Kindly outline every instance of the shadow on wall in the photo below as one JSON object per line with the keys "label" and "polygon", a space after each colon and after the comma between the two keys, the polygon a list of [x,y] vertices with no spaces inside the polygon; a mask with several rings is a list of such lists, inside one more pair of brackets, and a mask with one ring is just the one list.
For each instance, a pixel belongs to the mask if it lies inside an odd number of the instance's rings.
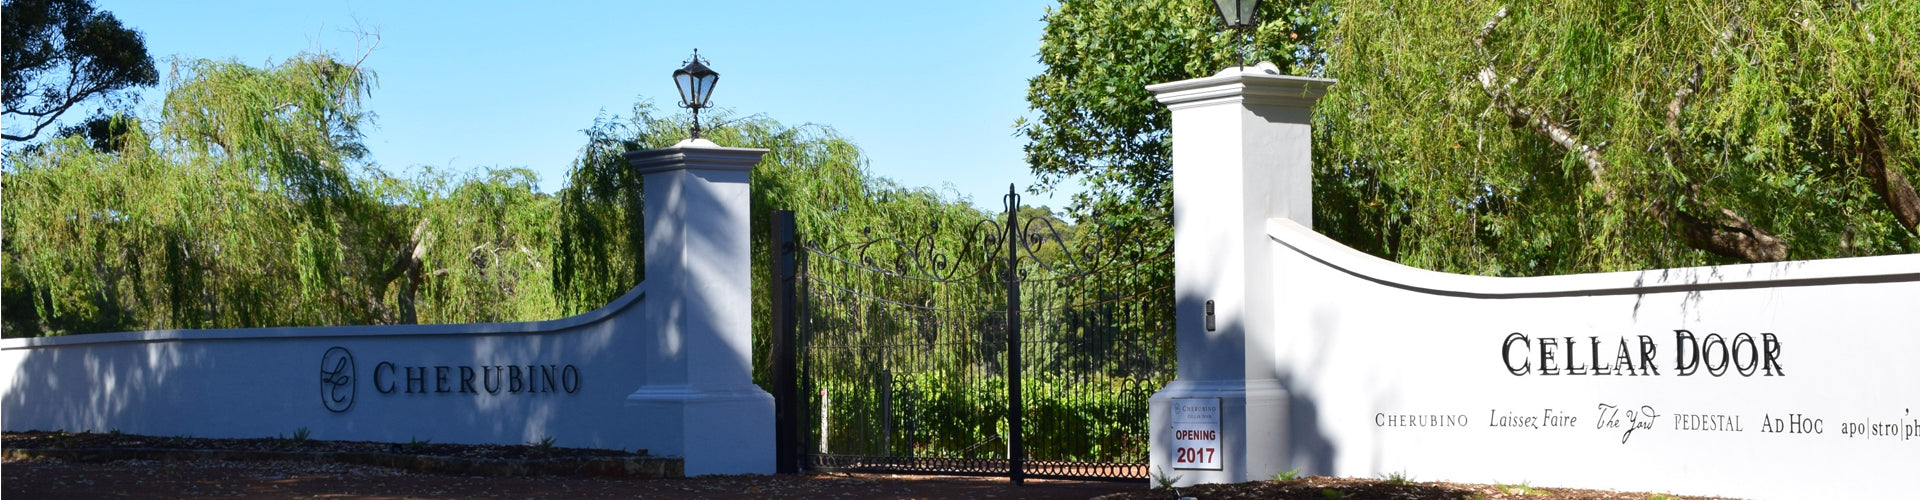
{"label": "shadow on wall", "polygon": [[[1302,476],[1333,474],[1337,450],[1323,430],[1320,421],[1320,411],[1314,398],[1292,389],[1288,390],[1288,440],[1287,459],[1290,466],[1299,468]],[[1296,387],[1292,376],[1283,376],[1278,378],[1282,387]]]}
{"label": "shadow on wall", "polygon": [[[201,352],[186,353],[176,342],[149,345],[141,354],[127,348],[109,349],[87,346],[30,349],[5,355],[22,359],[8,373],[8,387],[0,412],[4,412],[7,430],[58,430],[75,432],[106,431],[146,432],[138,424],[147,420],[143,411],[156,403],[149,399],[160,388],[172,387],[174,374],[184,366],[198,366],[208,363]],[[44,429],[21,428],[22,422],[37,426],[43,422],[57,422],[56,427]],[[56,393],[65,397],[46,397]],[[46,418],[22,418],[31,415]]]}
{"label": "shadow on wall", "polygon": [[[1321,425],[1320,409],[1315,397],[1297,389],[1295,374],[1277,370],[1272,376],[1287,393],[1286,449],[1282,451],[1286,465],[1275,473],[1298,467],[1302,476],[1331,474],[1338,450]],[[1204,317],[1205,301],[1191,298],[1177,301],[1177,311],[1193,311],[1180,317],[1197,318]],[[1205,336],[1200,341],[1208,352],[1218,352],[1226,346],[1238,351],[1241,347],[1231,345],[1232,341],[1216,336]],[[1219,318],[1215,326],[1217,332],[1245,331],[1241,322],[1216,314]],[[1188,329],[1189,334],[1205,334],[1204,328]],[[1313,359],[1325,358],[1324,352],[1316,352]],[[1325,342],[1318,342],[1321,351],[1329,345]],[[1278,347],[1269,345],[1266,352]],[[1183,372],[1182,378],[1193,377]],[[1259,471],[1247,471],[1251,475]]]}

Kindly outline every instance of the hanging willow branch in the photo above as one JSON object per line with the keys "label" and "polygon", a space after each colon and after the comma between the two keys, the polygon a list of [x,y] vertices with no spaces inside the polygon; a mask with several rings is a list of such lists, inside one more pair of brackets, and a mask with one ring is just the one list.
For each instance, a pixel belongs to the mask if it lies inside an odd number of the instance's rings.
{"label": "hanging willow branch", "polygon": [[1861,115],[1856,148],[1861,157],[1861,174],[1870,180],[1875,191],[1900,223],[1909,233],[1920,234],[1916,227],[1920,225],[1920,195],[1903,175],[1888,165],[1884,133],[1878,120],[1873,117],[1865,93],[1860,95]]}
{"label": "hanging willow branch", "polygon": [[[1690,214],[1661,197],[1650,200],[1650,215],[1668,228],[1676,228],[1682,240],[1691,247],[1746,262],[1769,262],[1787,259],[1788,245],[1730,209],[1718,208],[1719,216],[1709,219]],[[1538,111],[1513,102],[1509,90],[1515,80],[1510,78],[1503,82],[1493,65],[1493,59],[1484,42],[1508,15],[1508,9],[1502,6],[1479,31],[1473,42],[1487,60],[1487,65],[1478,72],[1477,80],[1495,108],[1505,114],[1514,122],[1545,137],[1578,158],[1586,167],[1592,182],[1607,204],[1613,205],[1618,197],[1618,189],[1606,178],[1607,166],[1602,147],[1584,142],[1572,128]],[[1694,72],[1667,107],[1669,128],[1677,133],[1679,118],[1692,94],[1696,93],[1701,69],[1696,65]],[[1677,140],[1667,145],[1669,160],[1680,160]],[[1701,191],[1697,185],[1683,187],[1689,194]]]}

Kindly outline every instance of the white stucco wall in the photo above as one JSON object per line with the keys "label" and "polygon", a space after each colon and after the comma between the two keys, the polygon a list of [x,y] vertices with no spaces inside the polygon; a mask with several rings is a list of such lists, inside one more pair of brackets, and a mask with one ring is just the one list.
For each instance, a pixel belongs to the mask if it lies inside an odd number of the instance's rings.
{"label": "white stucco wall", "polygon": [[[1348,249],[1289,220],[1273,219],[1268,224],[1277,293],[1268,311],[1278,326],[1271,351],[1278,377],[1290,393],[1289,464],[1313,473],[1371,477],[1400,472],[1425,480],[1521,483],[1761,498],[1890,498],[1910,496],[1912,473],[1920,466],[1920,365],[1912,361],[1920,342],[1920,254],[1531,278],[1472,277],[1407,268]],[[1703,358],[1688,375],[1680,368],[1699,352],[1680,345],[1707,342],[1710,336],[1755,347],[1736,347],[1725,364]],[[1707,346],[1707,358],[1720,359],[1725,351]],[[1620,370],[1622,342],[1631,370]]]}
{"label": "white stucco wall", "polygon": [[[160,436],[253,437],[287,435],[306,427],[314,439],[406,442],[527,444],[552,436],[560,446],[647,449],[657,454],[679,454],[664,442],[653,442],[632,420],[624,400],[642,381],[644,343],[653,333],[641,306],[645,301],[644,284],[603,308],[581,316],[537,323],[150,331],[0,341],[0,419],[7,430],[113,431]],[[335,346],[352,353],[352,369],[345,373],[351,405],[330,408],[322,393],[340,394],[321,374],[337,371],[338,359],[323,360]],[[579,375],[553,381],[553,392],[534,373],[548,370]],[[407,369],[422,375],[416,385],[408,388]],[[522,390],[513,392],[513,372],[521,374]],[[474,375],[469,385],[461,382],[463,368]],[[491,391],[486,376],[500,369]],[[444,388],[439,382],[440,367],[449,375]],[[393,370],[375,374],[389,362]]]}

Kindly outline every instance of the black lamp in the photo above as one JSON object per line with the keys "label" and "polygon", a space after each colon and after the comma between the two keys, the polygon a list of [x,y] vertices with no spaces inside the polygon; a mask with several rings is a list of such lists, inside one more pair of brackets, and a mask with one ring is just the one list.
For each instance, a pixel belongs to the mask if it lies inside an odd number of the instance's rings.
{"label": "black lamp", "polygon": [[695,49],[693,56],[684,67],[674,71],[673,76],[680,95],[680,106],[691,110],[693,114],[693,122],[690,132],[693,139],[701,138],[701,130],[698,119],[699,110],[710,106],[708,100],[720,75],[708,67]]}
{"label": "black lamp", "polygon": [[[1241,38],[1245,38],[1247,32],[1252,30],[1258,26],[1256,15],[1259,0],[1214,0],[1217,12],[1226,27],[1240,32]],[[1245,52],[1244,46],[1237,50],[1240,66],[1245,66]]]}

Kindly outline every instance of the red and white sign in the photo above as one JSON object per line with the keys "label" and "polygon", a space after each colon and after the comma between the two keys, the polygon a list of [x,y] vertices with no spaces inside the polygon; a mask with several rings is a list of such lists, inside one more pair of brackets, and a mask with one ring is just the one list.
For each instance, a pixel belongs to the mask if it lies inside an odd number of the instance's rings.
{"label": "red and white sign", "polygon": [[1222,470],[1220,451],[1221,437],[1221,398],[1172,398],[1171,413],[1173,469],[1204,470]]}

